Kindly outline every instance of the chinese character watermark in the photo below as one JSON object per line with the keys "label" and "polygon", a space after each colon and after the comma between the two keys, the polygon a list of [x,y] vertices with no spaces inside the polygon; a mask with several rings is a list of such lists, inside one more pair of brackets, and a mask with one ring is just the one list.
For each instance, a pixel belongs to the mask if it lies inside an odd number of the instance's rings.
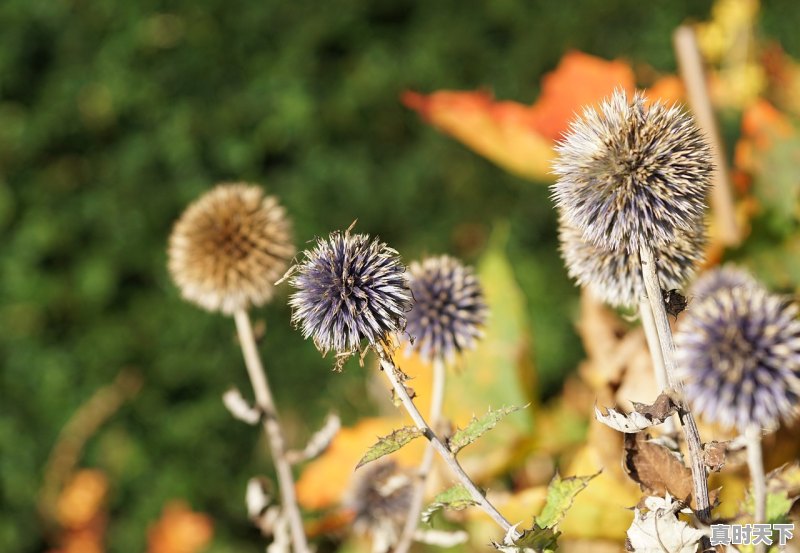
{"label": "chinese character watermark", "polygon": [[[794,524],[752,524],[741,525],[713,524],[711,528],[710,542],[712,546],[721,545],[753,545],[762,544],[769,546],[776,542],[780,546],[785,546],[788,541],[793,538]],[[777,532],[777,541],[774,537]]]}

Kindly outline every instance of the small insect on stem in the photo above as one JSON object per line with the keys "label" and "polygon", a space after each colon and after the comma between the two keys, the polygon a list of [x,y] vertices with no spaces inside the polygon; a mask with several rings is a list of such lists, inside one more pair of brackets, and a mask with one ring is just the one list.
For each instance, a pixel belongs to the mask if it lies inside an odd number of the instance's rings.
{"label": "small insect on stem", "polygon": [[666,290],[662,289],[662,297],[665,304],[665,310],[677,320],[677,316],[686,309],[688,302],[687,298],[677,289]]}

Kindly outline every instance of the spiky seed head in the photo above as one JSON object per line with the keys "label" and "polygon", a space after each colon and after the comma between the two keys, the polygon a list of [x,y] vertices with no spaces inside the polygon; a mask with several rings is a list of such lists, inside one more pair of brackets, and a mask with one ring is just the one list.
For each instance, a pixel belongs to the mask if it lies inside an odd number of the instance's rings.
{"label": "spiky seed head", "polygon": [[405,315],[412,303],[404,267],[397,252],[378,239],[371,239],[367,234],[350,234],[349,230],[344,232],[335,231],[326,239],[317,239],[315,248],[303,252],[303,261],[294,267],[290,283],[296,290],[288,300],[293,312],[292,320],[306,338],[311,337],[319,351],[324,354],[333,349],[341,360],[360,350],[363,341],[372,347],[384,347],[405,325]]}
{"label": "spiky seed head", "polygon": [[[608,250],[597,246],[585,240],[581,231],[567,223],[562,216],[559,229],[560,250],[570,276],[581,286],[586,288],[596,297],[612,306],[626,308],[635,306],[645,292],[638,253],[630,253],[624,249]],[[677,233],[675,240],[659,248],[655,252],[657,274],[662,288],[667,289],[680,288],[693,274],[699,262],[702,261],[705,241],[705,227],[701,219],[690,231]]]}
{"label": "spiky seed head", "polygon": [[747,271],[729,263],[721,267],[716,267],[705,272],[700,275],[691,286],[690,291],[691,295],[700,299],[708,297],[723,289],[732,289],[742,287],[761,287],[760,283]]}
{"label": "spiky seed head", "polygon": [[413,481],[409,473],[391,461],[380,461],[363,469],[357,473],[355,482],[350,491],[346,502],[355,512],[354,528],[359,532],[369,534],[373,540],[373,551],[389,551],[398,540],[410,508],[413,496]]}
{"label": "spiky seed head", "polygon": [[624,91],[619,89],[597,109],[589,107],[583,110],[583,117],[572,122],[564,140],[556,146],[557,158],[553,166],[558,178],[552,189],[556,205],[569,225],[580,230],[586,241],[604,249],[637,252],[643,243],[657,250],[680,238],[681,232],[690,232],[704,211],[712,173],[712,157],[710,148],[692,118],[678,107],[668,107],[660,103],[647,103],[639,91],[630,100]]}
{"label": "spiky seed head", "polygon": [[410,286],[414,303],[407,317],[406,333],[412,338],[412,347],[426,360],[438,359],[452,361],[458,352],[473,348],[480,337],[488,312],[480,282],[471,267],[466,267],[456,259],[445,255],[437,257],[430,257],[410,265]]}
{"label": "spiky seed head", "polygon": [[772,428],[781,420],[789,421],[796,415],[800,388],[800,324],[796,305],[759,287],[744,287],[724,289],[696,303],[683,319],[675,336],[676,356],[679,377],[684,381],[686,398],[692,409],[705,417],[726,427],[735,427],[742,431],[754,424],[764,428]]}
{"label": "spiky seed head", "polygon": [[263,305],[272,298],[275,282],[285,271],[295,251],[292,241],[291,226],[284,209],[273,196],[265,196],[262,188],[247,183],[224,183],[218,185],[188,206],[174,226],[168,243],[168,269],[184,298],[209,311],[218,311],[228,315],[240,309]]}

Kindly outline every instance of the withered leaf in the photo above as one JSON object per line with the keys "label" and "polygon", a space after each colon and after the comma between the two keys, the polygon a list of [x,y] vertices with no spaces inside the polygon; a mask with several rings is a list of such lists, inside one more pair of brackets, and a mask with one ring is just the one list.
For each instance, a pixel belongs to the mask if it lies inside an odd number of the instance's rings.
{"label": "withered leaf", "polygon": [[703,461],[705,465],[710,472],[719,472],[724,466],[726,462],[729,442],[723,442],[714,441],[703,444]]}
{"label": "withered leaf", "polygon": [[667,492],[676,499],[688,502],[692,497],[692,504],[696,507],[693,500],[693,483],[691,470],[666,447],[648,441],[647,436],[643,433],[625,435],[624,447],[625,451],[623,467],[630,478],[639,484],[645,492],[650,495],[663,497]]}
{"label": "withered leaf", "polygon": [[616,430],[626,433],[635,433],[655,425],[661,424],[670,416],[677,411],[678,407],[669,395],[662,393],[653,404],[632,403],[635,410],[627,415],[615,409],[607,408],[605,415],[595,406],[595,415],[598,421]]}

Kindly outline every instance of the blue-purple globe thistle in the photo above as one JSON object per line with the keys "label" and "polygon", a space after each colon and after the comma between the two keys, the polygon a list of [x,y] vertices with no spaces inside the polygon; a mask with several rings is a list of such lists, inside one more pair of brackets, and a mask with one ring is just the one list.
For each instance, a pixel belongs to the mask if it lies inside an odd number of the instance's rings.
{"label": "blue-purple globe thistle", "polygon": [[177,221],[169,238],[168,253],[168,268],[183,297],[205,309],[230,315],[237,311],[264,304],[272,298],[275,282],[285,271],[295,251],[292,241],[291,226],[284,209],[273,196],[266,196],[260,187],[244,183],[223,183],[212,189],[190,205]]}
{"label": "blue-purple globe thistle", "polygon": [[698,277],[692,285],[690,289],[690,294],[695,297],[702,299],[710,296],[724,289],[733,289],[741,287],[760,287],[761,285],[750,273],[743,269],[731,264],[727,264],[721,267],[716,267],[705,272]]}
{"label": "blue-purple globe thistle", "polygon": [[472,268],[464,266],[456,259],[448,256],[429,257],[421,262],[413,262],[410,266],[410,277],[409,282],[414,302],[411,310],[407,315],[406,333],[412,338],[412,348],[427,360],[437,359],[450,361],[461,351],[473,348],[482,334],[482,328],[489,313],[480,283]]}
{"label": "blue-purple globe thistle", "polygon": [[[629,308],[636,305],[645,292],[639,256],[624,249],[608,250],[596,246],[585,240],[579,230],[565,222],[562,218],[559,230],[560,250],[569,274],[579,285],[586,288],[597,298],[614,307]],[[703,258],[703,250],[705,242],[705,227],[701,219],[691,231],[679,233],[674,241],[655,251],[656,271],[663,289],[680,288],[693,274],[698,264]]]}
{"label": "blue-purple globe thistle", "polygon": [[292,320],[306,338],[311,337],[315,345],[323,355],[332,350],[338,355],[348,355],[359,351],[363,342],[372,347],[384,346],[405,325],[405,315],[411,307],[411,298],[404,267],[397,252],[376,238],[372,239],[367,235],[336,231],[326,239],[318,239],[315,248],[303,252],[304,260],[295,267],[290,283],[297,290],[290,297],[289,303],[293,311]]}
{"label": "blue-purple globe thistle", "polygon": [[648,104],[640,91],[631,99],[620,89],[596,109],[589,107],[584,110],[583,117],[572,122],[569,131],[556,148],[557,158],[553,166],[558,178],[552,189],[556,205],[567,224],[581,231],[585,240],[606,250],[626,250],[636,253],[644,243],[655,250],[666,247],[683,233],[690,232],[703,215],[712,172],[712,156],[710,148],[692,118],[678,107],[668,107],[657,102]]}
{"label": "blue-purple globe thistle", "polygon": [[796,305],[759,287],[742,287],[724,289],[696,303],[682,321],[675,336],[676,356],[679,377],[684,381],[686,398],[692,409],[710,421],[717,422],[726,427],[737,427],[741,432],[753,425],[771,429],[781,420],[789,421],[795,416],[800,396],[800,324]]}

